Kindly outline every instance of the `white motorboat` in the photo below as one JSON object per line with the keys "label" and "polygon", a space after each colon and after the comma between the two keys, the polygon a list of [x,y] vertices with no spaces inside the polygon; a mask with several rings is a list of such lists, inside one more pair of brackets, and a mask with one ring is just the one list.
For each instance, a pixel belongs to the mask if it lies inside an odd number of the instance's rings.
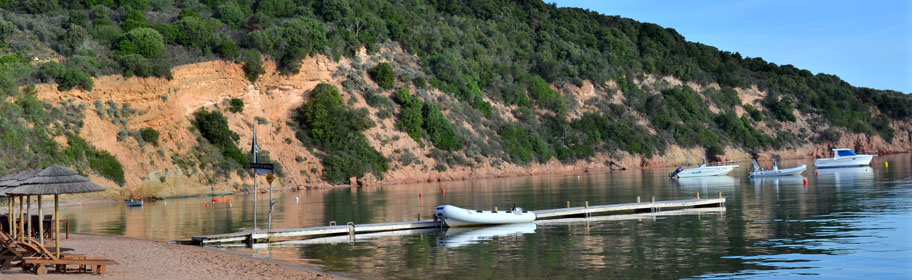
{"label": "white motorboat", "polygon": [[446,225],[450,227],[485,225],[507,224],[516,223],[526,223],[534,221],[536,218],[535,212],[524,210],[521,208],[514,208],[509,210],[489,211],[466,209],[450,205],[444,205],[436,207],[436,214],[437,218],[443,220]]}
{"label": "white motorboat", "polygon": [[754,170],[750,173],[749,177],[762,177],[785,176],[799,175],[807,169],[807,166],[803,164],[799,166],[791,168],[779,169],[776,163],[774,161],[772,169],[768,170],[763,170],[759,165],[756,160],[752,160]]}
{"label": "white motorboat", "polygon": [[498,225],[486,227],[466,228],[449,228],[443,237],[438,239],[438,245],[444,247],[457,247],[494,239],[494,237],[513,236],[518,236],[535,233],[537,226],[533,223],[521,223],[517,224],[512,224]]}
{"label": "white motorboat", "polygon": [[839,148],[835,149],[831,149],[834,151],[834,158],[821,158],[816,160],[814,165],[819,168],[853,167],[868,166],[875,155],[858,155],[850,149],[844,148]]}
{"label": "white motorboat", "polygon": [[677,176],[679,178],[695,177],[712,176],[718,176],[727,174],[735,168],[739,167],[739,165],[729,165],[711,166],[707,166],[704,158],[702,162],[699,167],[693,168],[684,169],[679,167],[673,172],[668,177],[673,177]]}

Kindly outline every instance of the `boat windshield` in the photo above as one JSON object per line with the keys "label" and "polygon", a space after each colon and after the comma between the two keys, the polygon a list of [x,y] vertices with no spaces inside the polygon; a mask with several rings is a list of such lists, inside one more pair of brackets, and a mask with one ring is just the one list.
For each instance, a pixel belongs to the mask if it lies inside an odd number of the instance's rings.
{"label": "boat windshield", "polygon": [[837,155],[840,156],[856,156],[856,152],[855,154],[852,150],[839,150],[838,152],[837,150]]}

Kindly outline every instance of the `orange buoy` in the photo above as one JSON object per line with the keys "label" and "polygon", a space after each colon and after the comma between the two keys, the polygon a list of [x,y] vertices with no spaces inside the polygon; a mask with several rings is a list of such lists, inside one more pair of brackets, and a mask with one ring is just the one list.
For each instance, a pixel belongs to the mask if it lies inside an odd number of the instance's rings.
{"label": "orange buoy", "polygon": [[208,202],[207,204],[206,202],[205,207],[208,208],[209,206]]}
{"label": "orange buoy", "polygon": [[808,180],[806,179],[803,180],[804,185],[808,185]]}
{"label": "orange buoy", "polygon": [[442,190],[442,195],[444,195],[445,197],[446,191],[443,187]]}

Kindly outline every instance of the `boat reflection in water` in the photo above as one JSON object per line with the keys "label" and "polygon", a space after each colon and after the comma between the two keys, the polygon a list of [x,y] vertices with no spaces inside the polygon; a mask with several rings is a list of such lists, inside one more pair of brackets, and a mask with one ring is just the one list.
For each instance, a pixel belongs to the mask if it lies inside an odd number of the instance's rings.
{"label": "boat reflection in water", "polygon": [[457,247],[466,245],[479,243],[486,240],[491,240],[496,237],[505,236],[520,236],[524,234],[534,234],[537,227],[535,223],[522,223],[520,224],[507,224],[494,226],[474,227],[448,228],[443,236],[438,239],[438,245],[442,247]]}
{"label": "boat reflection in water", "polygon": [[762,187],[771,186],[777,188],[781,185],[784,186],[803,186],[806,177],[802,176],[778,176],[776,177],[751,177],[750,180],[755,188],[764,186]]}
{"label": "boat reflection in water", "polygon": [[873,168],[865,166],[866,167],[855,167],[835,168],[817,169],[818,179],[818,184],[833,184],[837,187],[847,186],[871,186],[874,182],[874,175]]}
{"label": "boat reflection in water", "polygon": [[709,177],[692,177],[680,178],[676,180],[677,184],[681,188],[708,190],[721,189],[730,189],[740,184],[739,180],[730,176],[713,176]]}

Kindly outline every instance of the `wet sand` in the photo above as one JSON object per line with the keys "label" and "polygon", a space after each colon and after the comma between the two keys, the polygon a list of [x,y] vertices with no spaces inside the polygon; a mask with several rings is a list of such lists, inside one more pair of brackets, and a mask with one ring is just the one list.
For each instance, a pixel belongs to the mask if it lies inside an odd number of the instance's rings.
{"label": "wet sand", "polygon": [[120,264],[108,266],[104,276],[85,273],[74,273],[60,274],[50,267],[47,275],[39,276],[29,272],[24,272],[18,267],[2,272],[0,278],[5,279],[165,279],[336,279],[337,277],[321,272],[314,268],[306,268],[287,265],[232,253],[189,245],[170,244],[166,242],[119,237],[76,234],[71,234],[69,239],[61,240],[61,247],[74,249],[70,253],[92,256],[101,256],[118,262]]}

